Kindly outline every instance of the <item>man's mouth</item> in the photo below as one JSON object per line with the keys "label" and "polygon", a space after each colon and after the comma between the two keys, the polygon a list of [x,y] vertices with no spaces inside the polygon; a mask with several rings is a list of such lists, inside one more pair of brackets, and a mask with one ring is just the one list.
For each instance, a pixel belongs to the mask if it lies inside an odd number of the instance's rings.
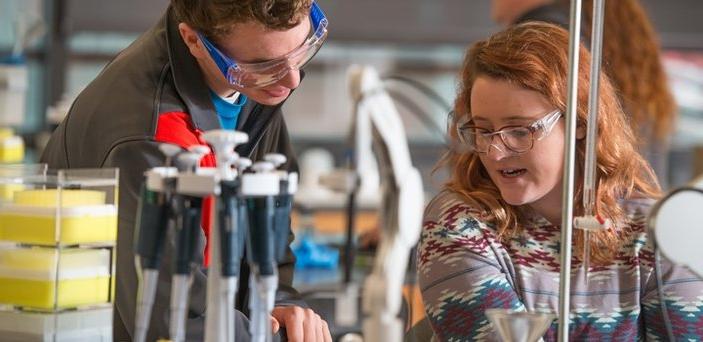
{"label": "man's mouth", "polygon": [[270,96],[275,97],[279,97],[284,96],[288,94],[288,89],[286,88],[279,88],[275,89],[265,89],[264,91]]}

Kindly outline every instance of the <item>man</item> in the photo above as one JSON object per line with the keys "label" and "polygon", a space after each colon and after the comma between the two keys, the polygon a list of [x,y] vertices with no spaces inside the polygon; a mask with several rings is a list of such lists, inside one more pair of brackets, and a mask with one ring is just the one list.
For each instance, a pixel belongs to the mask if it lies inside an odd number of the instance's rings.
{"label": "man", "polygon": [[[164,157],[158,150],[159,143],[167,142],[184,147],[205,143],[201,136],[204,131],[223,128],[240,130],[249,134],[249,143],[238,146],[237,153],[256,161],[273,151],[288,156],[287,169],[297,169],[281,109],[282,104],[302,80],[301,67],[314,56],[326,37],[327,21],[319,7],[310,0],[252,0],[210,1],[172,0],[171,5],[158,23],[119,54],[77,98],[67,116],[54,133],[41,159],[53,168],[120,167],[119,215],[114,330],[114,341],[131,341],[134,331],[135,306],[138,284],[133,252],[135,219],[139,192],[145,170],[163,164]],[[294,259],[289,250],[287,260],[279,265],[280,284],[272,319],[274,332],[284,326],[290,341],[331,341],[326,322],[305,306],[291,287]],[[147,340],[168,336],[168,310],[171,273],[169,259],[171,246],[167,246],[161,268],[158,289]],[[200,267],[194,274],[188,311],[187,340],[202,340],[206,308],[206,273]],[[243,265],[237,302],[238,310],[246,312],[248,269]],[[238,341],[244,337],[246,319],[239,315]],[[203,165],[212,166],[214,158],[204,158]],[[205,242],[205,232],[199,238]],[[202,242],[201,252],[206,251]]]}
{"label": "man", "polygon": [[553,0],[491,0],[491,16],[493,21],[505,27],[515,24],[530,21],[543,21],[560,25],[565,28],[568,28],[569,21],[568,12],[568,7],[565,7],[557,1]]}

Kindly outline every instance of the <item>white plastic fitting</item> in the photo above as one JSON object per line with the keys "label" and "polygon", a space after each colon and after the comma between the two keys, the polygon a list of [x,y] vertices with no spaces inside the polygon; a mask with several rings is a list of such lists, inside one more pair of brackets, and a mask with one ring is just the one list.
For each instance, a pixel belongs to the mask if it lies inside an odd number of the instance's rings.
{"label": "white plastic fitting", "polygon": [[261,173],[270,172],[274,170],[275,168],[274,164],[270,162],[266,161],[261,161],[253,164],[251,167],[256,173]]}
{"label": "white plastic fitting", "polygon": [[183,150],[180,146],[172,144],[166,143],[160,143],[158,149],[159,147],[160,152],[162,152],[166,158],[165,163],[166,166],[172,166],[172,163],[173,157]]}
{"label": "white plastic fitting", "polygon": [[251,159],[243,157],[239,157],[234,163],[234,166],[237,168],[240,173],[241,174],[245,169],[249,168],[252,164],[252,163]]}
{"label": "white plastic fitting", "polygon": [[287,159],[288,158],[284,155],[279,153],[269,153],[264,156],[264,160],[270,162],[274,165],[275,169],[286,163]]}
{"label": "white plastic fitting", "polygon": [[204,133],[203,137],[213,148],[216,156],[218,168],[220,170],[221,176],[225,179],[232,179],[235,175],[230,171],[233,164],[239,156],[234,150],[237,145],[244,143],[248,141],[248,135],[242,132],[227,130],[212,130]]}
{"label": "white plastic fitting", "polygon": [[607,229],[612,226],[612,222],[608,219],[604,219],[598,215],[594,216],[580,216],[574,218],[574,228],[589,231],[599,231]]}
{"label": "white plastic fitting", "polygon": [[201,157],[211,152],[211,148],[205,145],[193,145],[188,148],[188,151],[192,153],[198,154]]}
{"label": "white plastic fitting", "polygon": [[216,153],[223,152],[231,151],[238,145],[248,142],[248,135],[243,132],[227,130],[223,130],[211,130],[206,132],[201,136],[211,145],[212,145]]}

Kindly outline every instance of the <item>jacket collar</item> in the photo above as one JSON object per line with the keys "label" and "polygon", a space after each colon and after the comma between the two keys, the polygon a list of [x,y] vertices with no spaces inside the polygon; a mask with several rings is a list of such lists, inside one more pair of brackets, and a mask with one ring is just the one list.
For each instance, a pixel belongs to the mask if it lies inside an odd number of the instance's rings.
{"label": "jacket collar", "polygon": [[221,128],[216,112],[208,91],[208,86],[205,84],[203,75],[195,59],[190,53],[187,47],[183,41],[178,30],[178,22],[173,11],[169,6],[167,13],[166,23],[168,54],[175,86],[176,90],[186,106],[195,128],[204,131]]}

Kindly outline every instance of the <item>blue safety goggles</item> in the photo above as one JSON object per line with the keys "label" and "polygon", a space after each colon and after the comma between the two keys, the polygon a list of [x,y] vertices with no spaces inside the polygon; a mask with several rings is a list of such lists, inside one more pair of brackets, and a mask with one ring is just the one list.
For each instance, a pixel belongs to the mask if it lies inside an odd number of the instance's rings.
{"label": "blue safety goggles", "polygon": [[284,78],[290,71],[302,68],[310,61],[321,47],[327,36],[328,21],[324,14],[314,1],[311,6],[310,17],[312,24],[313,33],[302,45],[283,56],[269,61],[254,63],[238,63],[224,54],[202,34],[198,33],[199,38],[207,49],[210,55],[229,83],[235,86],[245,88],[258,88],[273,84]]}

